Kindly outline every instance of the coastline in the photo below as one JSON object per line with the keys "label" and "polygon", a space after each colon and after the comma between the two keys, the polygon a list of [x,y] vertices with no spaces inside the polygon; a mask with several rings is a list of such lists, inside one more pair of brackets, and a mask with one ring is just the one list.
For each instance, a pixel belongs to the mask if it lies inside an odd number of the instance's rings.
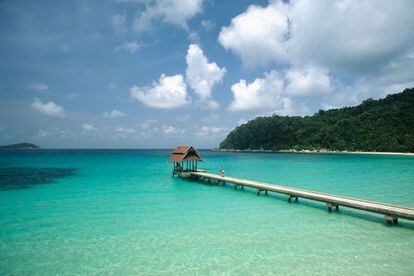
{"label": "coastline", "polygon": [[321,150],[297,150],[293,149],[285,150],[279,150],[251,149],[247,150],[227,149],[213,149],[214,151],[227,152],[234,152],[257,153],[290,153],[313,154],[358,154],[365,155],[363,154],[376,155],[391,155],[410,156],[414,156],[414,152],[376,152],[354,151],[336,151],[323,149]]}

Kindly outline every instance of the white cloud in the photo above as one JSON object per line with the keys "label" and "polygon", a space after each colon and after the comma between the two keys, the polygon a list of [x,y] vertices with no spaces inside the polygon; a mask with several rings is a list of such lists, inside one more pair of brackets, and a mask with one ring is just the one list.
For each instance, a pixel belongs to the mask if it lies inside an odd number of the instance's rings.
{"label": "white cloud", "polygon": [[188,34],[188,38],[190,42],[191,40],[191,43],[199,43],[200,39],[200,38],[199,34],[195,31],[190,31]]}
{"label": "white cloud", "polygon": [[48,132],[47,132],[43,130],[38,130],[36,137],[40,139],[40,138],[44,138],[44,137],[48,136]]}
{"label": "white cloud", "polygon": [[40,92],[44,92],[48,90],[49,88],[47,84],[43,83],[32,83],[28,85],[28,88],[32,90],[34,90]]}
{"label": "white cloud", "polygon": [[226,49],[230,50],[240,56],[244,64],[248,66],[265,65],[272,61],[284,61],[287,57],[287,52],[284,46],[289,25],[287,16],[285,14],[284,4],[278,3],[263,7],[252,5],[243,13],[232,19],[230,26],[222,28],[218,39],[219,43]]}
{"label": "white cloud", "polygon": [[190,86],[194,91],[197,95],[199,99],[199,103],[203,106],[211,109],[215,109],[219,107],[218,103],[211,99],[212,93],[212,89],[217,83],[221,82],[227,69],[218,67],[216,63],[214,62],[209,63],[201,48],[196,44],[191,44],[188,49],[186,57],[187,68],[186,71],[186,79]]}
{"label": "white cloud", "polygon": [[96,130],[95,126],[93,124],[89,123],[83,123],[82,125],[82,129],[86,131],[92,131]]}
{"label": "white cloud", "polygon": [[188,29],[187,22],[194,16],[202,11],[202,0],[149,0],[145,2],[145,9],[138,12],[134,19],[133,25],[133,29],[138,32],[146,31],[150,30],[154,22],[155,21],[159,21],[179,27],[184,29]]}
{"label": "white cloud", "polygon": [[260,110],[270,110],[287,115],[294,114],[299,111],[304,112],[308,107],[298,102],[297,97],[312,96],[315,100],[318,97],[330,94],[334,89],[329,71],[322,68],[309,66],[302,69],[296,68],[290,68],[286,70],[281,75],[274,70],[266,74],[264,78],[257,78],[251,84],[242,79],[231,87],[234,99],[230,106],[230,110],[235,111]]}
{"label": "white cloud", "polygon": [[181,74],[179,74],[172,76],[165,76],[163,73],[160,77],[158,82],[153,82],[152,87],[142,87],[134,86],[130,88],[131,96],[135,99],[141,102],[145,105],[149,107],[155,108],[168,109],[176,108],[185,105],[191,101],[187,95],[187,87],[183,77]]}
{"label": "white cloud", "polygon": [[207,31],[211,31],[214,30],[214,29],[216,25],[214,21],[206,19],[203,19],[200,24],[203,29]]}
{"label": "white cloud", "polygon": [[276,71],[272,71],[266,74],[264,79],[256,78],[252,83],[248,83],[242,79],[237,83],[232,85],[231,90],[233,94],[234,98],[233,102],[230,105],[230,110],[235,111],[269,109],[275,108],[280,102],[284,87],[284,82],[283,80]]}
{"label": "white cloud", "polygon": [[208,124],[217,123],[219,120],[219,115],[215,113],[210,113],[210,114],[201,118],[201,122],[206,123],[204,124]]}
{"label": "white cloud", "polygon": [[359,1],[315,1],[298,0],[285,3],[281,1],[273,1],[266,7],[252,5],[243,13],[233,18],[229,26],[222,28],[219,37],[221,45],[239,55],[244,64],[252,66],[269,64],[271,62],[280,62],[292,64],[306,64],[311,62],[317,66],[344,71],[350,74],[362,72],[369,72],[386,64],[396,57],[409,51],[414,43],[414,37],[411,32],[414,27],[414,4],[409,1],[379,1],[375,0]]}
{"label": "white cloud", "polygon": [[184,115],[180,115],[176,116],[176,120],[180,121],[181,122],[186,122],[190,120],[191,119],[191,115],[189,114],[182,114]]}
{"label": "white cloud", "polygon": [[112,118],[110,119],[116,118],[123,117],[127,115],[125,113],[115,109],[109,112],[105,112],[101,115],[105,118]]}
{"label": "white cloud", "polygon": [[322,94],[326,94],[332,92],[333,88],[331,82],[328,70],[317,67],[307,67],[303,69],[295,68],[291,68],[286,72],[285,77],[287,82],[287,86],[285,90],[287,95],[297,96],[301,96]]}
{"label": "white cloud", "polygon": [[288,16],[292,23],[291,38],[288,45],[293,59],[303,60],[307,59],[323,66],[344,70],[349,73],[368,72],[385,64],[395,57],[411,48],[414,42],[412,31],[414,27],[414,3],[409,1],[385,1],[367,0],[369,1],[322,1],[314,3],[307,1],[296,1],[289,5]]}
{"label": "white cloud", "polygon": [[414,86],[414,78],[412,74],[414,67],[414,37],[411,32],[414,27],[414,4],[409,1],[376,1],[372,0],[360,1],[315,1],[296,0],[292,1],[272,1],[265,7],[252,5],[243,13],[232,19],[231,24],[221,30],[219,37],[220,44],[240,57],[245,66],[278,66],[282,87],[265,86],[273,80],[267,76],[249,83],[242,80],[231,88],[235,98],[230,106],[230,110],[268,110],[283,114],[308,114],[322,108],[354,105],[369,97],[377,98]]}
{"label": "white cloud", "polygon": [[115,130],[116,132],[124,134],[133,134],[135,133],[135,129],[131,128],[125,128],[121,126],[118,126]]}
{"label": "white cloud", "polygon": [[122,14],[117,13],[111,16],[111,25],[115,32],[115,33],[120,34],[126,32],[127,28],[126,16]]}
{"label": "white cloud", "polygon": [[201,137],[205,139],[216,139],[219,137],[223,136],[227,133],[228,129],[228,128],[223,127],[211,126],[202,126],[202,127],[198,129],[195,133],[195,136]]}
{"label": "white cloud", "polygon": [[157,123],[159,121],[156,119],[149,119],[145,120],[145,121],[140,124],[142,125],[140,125],[142,129],[148,129],[153,125]]}
{"label": "white cloud", "polygon": [[35,110],[48,116],[55,117],[61,117],[59,118],[65,117],[65,110],[62,106],[58,105],[51,101],[47,102],[43,102],[37,98],[35,98],[31,105],[31,107]]}
{"label": "white cloud", "polygon": [[115,50],[116,52],[123,51],[127,52],[131,54],[135,53],[140,47],[140,46],[136,40],[128,42],[126,42],[115,47]]}
{"label": "white cloud", "polygon": [[162,130],[165,136],[168,137],[179,137],[183,136],[186,131],[185,129],[182,129],[171,126],[165,125],[162,128]]}

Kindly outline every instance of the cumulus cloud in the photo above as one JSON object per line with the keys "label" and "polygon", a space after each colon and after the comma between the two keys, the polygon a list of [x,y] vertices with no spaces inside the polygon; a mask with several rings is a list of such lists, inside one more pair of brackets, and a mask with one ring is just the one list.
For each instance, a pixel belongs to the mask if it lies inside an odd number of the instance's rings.
{"label": "cumulus cloud", "polygon": [[214,62],[209,63],[208,59],[204,54],[201,48],[196,44],[191,44],[188,49],[186,57],[187,68],[186,71],[186,79],[190,86],[194,91],[197,95],[199,99],[199,103],[203,106],[208,108],[215,109],[219,107],[219,104],[215,101],[211,99],[213,86],[214,87],[217,83],[221,82],[226,72],[225,67],[221,68]]}
{"label": "cumulus cloud", "polygon": [[244,63],[251,66],[266,65],[270,62],[281,62],[293,64],[301,64],[311,62],[319,66],[345,71],[349,73],[367,72],[382,65],[386,64],[395,57],[405,53],[412,48],[414,38],[411,34],[414,27],[414,4],[409,1],[378,1],[374,0],[362,1],[315,1],[297,0],[288,2],[273,1],[266,7],[252,5],[243,13],[233,18],[229,26],[222,28],[219,37],[219,44],[240,56]]}
{"label": "cumulus cloud", "polygon": [[295,68],[291,68],[286,72],[285,77],[287,84],[285,90],[286,94],[294,96],[302,96],[322,94],[326,94],[331,92],[333,88],[332,86],[331,79],[329,75],[329,70],[317,67],[307,67],[303,69]]}
{"label": "cumulus cloud", "polygon": [[126,114],[125,113],[115,109],[109,112],[105,112],[101,115],[105,118],[109,118],[112,119],[126,116]]}
{"label": "cumulus cloud", "polygon": [[43,83],[32,83],[28,85],[28,88],[32,90],[34,90],[40,92],[44,92],[48,90],[49,88],[47,84]]}
{"label": "cumulus cloud", "polygon": [[[293,107],[292,101],[296,101],[299,97],[309,96],[316,97],[330,94],[334,89],[332,83],[331,77],[327,69],[311,66],[301,69],[297,68],[290,68],[286,70],[281,74],[274,70],[266,73],[264,78],[257,78],[252,82],[248,84],[245,80],[241,80],[237,83],[232,85],[231,89],[234,99],[229,108],[233,111],[260,110],[270,110],[285,114],[292,114],[299,109]],[[306,107],[303,106],[299,108],[303,111]],[[298,106],[297,101],[294,106]]]}
{"label": "cumulus cloud", "polygon": [[284,45],[288,31],[288,18],[285,11],[284,4],[278,2],[265,7],[252,5],[243,13],[232,19],[230,26],[222,28],[218,39],[219,43],[226,49],[230,50],[240,56],[244,64],[248,66],[265,65],[272,61],[284,61],[287,57],[287,51]]}
{"label": "cumulus cloud", "polygon": [[179,74],[172,76],[166,76],[162,74],[157,82],[153,82],[152,87],[142,87],[134,86],[130,88],[130,92],[132,97],[137,100],[141,102],[145,105],[149,107],[155,108],[166,109],[176,108],[184,105],[190,102],[190,100],[187,94],[187,87],[183,77],[181,74]]}
{"label": "cumulus cloud", "polygon": [[126,42],[115,47],[115,50],[116,52],[123,51],[127,52],[131,54],[135,53],[140,47],[140,46],[136,40],[128,42]]}
{"label": "cumulus cloud", "polygon": [[184,29],[188,29],[187,22],[194,16],[202,11],[202,0],[150,0],[145,2],[145,7],[142,11],[138,11],[134,19],[133,25],[133,29],[137,32],[147,31],[152,28],[153,23],[159,21],[179,27]]}
{"label": "cumulus cloud", "polygon": [[196,137],[197,136],[211,138],[217,138],[215,137],[221,134],[222,135],[227,132],[228,129],[224,127],[210,126],[202,126],[199,130],[195,132]]}
{"label": "cumulus cloud", "polygon": [[93,124],[89,123],[83,123],[82,125],[82,129],[86,131],[92,131],[96,130],[95,126]]}
{"label": "cumulus cloud", "polygon": [[272,71],[266,74],[265,73],[265,78],[256,78],[253,82],[249,83],[242,79],[237,83],[232,85],[231,88],[234,98],[233,102],[230,105],[230,110],[233,111],[254,110],[275,108],[281,99],[281,95],[283,91],[284,87],[284,82],[283,80],[276,71]]}
{"label": "cumulus cloud", "polygon": [[221,140],[228,134],[229,128],[220,126],[212,125],[204,125],[200,127],[198,126],[197,126],[194,131],[194,137],[195,137],[200,140],[205,141],[215,141],[216,144],[216,142]]}
{"label": "cumulus cloud", "polygon": [[131,128],[125,128],[121,126],[119,126],[114,130],[118,133],[125,134],[133,134],[135,133],[135,129]]}
{"label": "cumulus cloud", "polygon": [[162,130],[163,134],[167,137],[181,137],[185,134],[186,130],[184,129],[178,128],[171,126],[167,125],[163,125],[165,126],[162,126]]}
{"label": "cumulus cloud", "polygon": [[65,110],[63,106],[58,105],[51,101],[47,102],[42,102],[39,98],[35,98],[31,105],[32,108],[37,111],[48,116],[54,117],[58,117],[60,118],[65,117]]}

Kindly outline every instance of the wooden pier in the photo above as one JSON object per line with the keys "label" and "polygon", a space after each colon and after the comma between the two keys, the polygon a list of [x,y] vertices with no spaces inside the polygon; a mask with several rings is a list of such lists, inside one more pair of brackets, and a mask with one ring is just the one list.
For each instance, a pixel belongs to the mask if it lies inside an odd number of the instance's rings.
{"label": "wooden pier", "polygon": [[398,223],[398,219],[414,220],[414,208],[410,208],[359,199],[323,193],[299,189],[291,187],[277,185],[260,182],[237,178],[218,175],[202,171],[194,171],[190,173],[191,177],[199,179],[206,179],[210,184],[213,179],[217,184],[222,183],[222,184],[229,183],[234,185],[234,189],[247,187],[254,188],[258,196],[263,192],[267,195],[269,191],[286,195],[289,202],[293,199],[304,198],[325,203],[329,213],[334,207],[337,211],[341,205],[342,206],[360,210],[384,215],[387,226]]}

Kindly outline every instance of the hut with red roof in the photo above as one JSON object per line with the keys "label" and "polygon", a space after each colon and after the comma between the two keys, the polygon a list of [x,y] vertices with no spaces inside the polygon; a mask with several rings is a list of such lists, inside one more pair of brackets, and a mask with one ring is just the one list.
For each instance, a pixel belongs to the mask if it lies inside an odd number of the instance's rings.
{"label": "hut with red roof", "polygon": [[177,174],[182,175],[183,173],[197,171],[197,162],[202,161],[201,157],[199,153],[193,146],[182,145],[175,148],[169,158],[169,161],[174,163],[173,175]]}

